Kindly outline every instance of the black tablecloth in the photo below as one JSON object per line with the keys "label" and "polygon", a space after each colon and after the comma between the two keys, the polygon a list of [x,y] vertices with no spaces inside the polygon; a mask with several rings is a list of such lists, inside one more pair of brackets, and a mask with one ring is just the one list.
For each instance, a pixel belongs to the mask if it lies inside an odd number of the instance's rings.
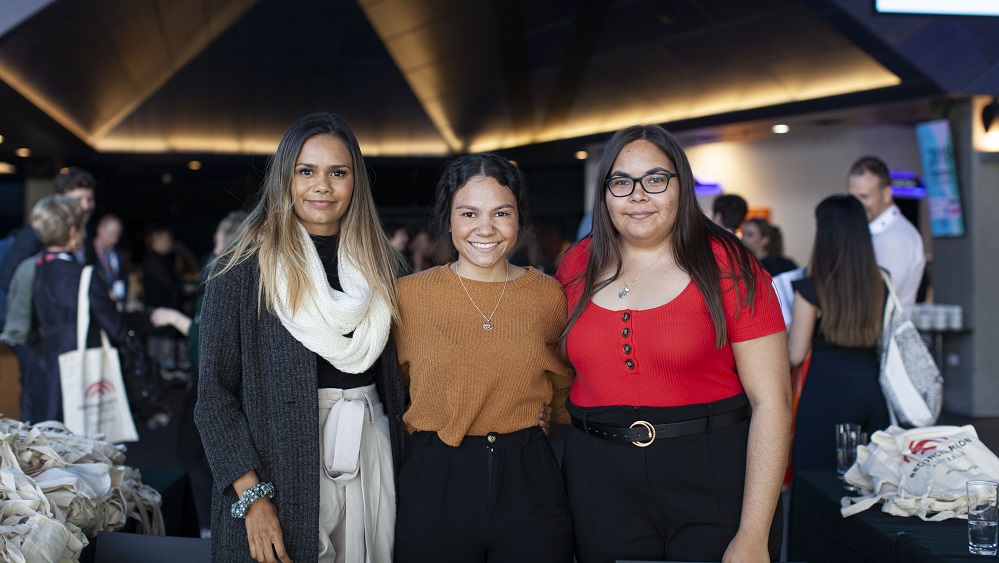
{"label": "black tablecloth", "polygon": [[806,472],[796,473],[792,492],[789,531],[789,559],[794,561],[821,562],[923,563],[962,560],[975,560],[986,561],[990,559],[971,555],[968,550],[967,523],[962,519],[951,519],[940,522],[927,522],[915,517],[899,517],[882,513],[880,504],[854,516],[843,518],[840,513],[840,500],[846,493],[834,472]]}

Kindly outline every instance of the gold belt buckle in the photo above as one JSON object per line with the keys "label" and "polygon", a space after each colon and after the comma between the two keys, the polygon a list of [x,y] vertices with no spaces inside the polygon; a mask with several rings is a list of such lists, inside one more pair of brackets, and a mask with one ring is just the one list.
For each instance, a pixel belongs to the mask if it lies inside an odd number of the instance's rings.
{"label": "gold belt buckle", "polygon": [[644,427],[649,431],[650,437],[647,442],[635,441],[631,444],[642,448],[650,446],[655,440],[656,436],[656,430],[652,424],[643,420],[639,420],[630,425],[630,428],[634,428],[638,426]]}

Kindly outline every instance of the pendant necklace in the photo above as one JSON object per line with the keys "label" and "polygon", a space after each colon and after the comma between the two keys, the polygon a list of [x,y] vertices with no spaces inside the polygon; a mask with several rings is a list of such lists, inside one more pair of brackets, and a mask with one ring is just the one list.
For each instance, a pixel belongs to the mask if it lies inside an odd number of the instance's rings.
{"label": "pendant necklace", "polygon": [[455,261],[453,271],[458,278],[459,282],[473,306],[485,320],[485,323],[481,326],[486,332],[494,328],[494,326],[491,321],[503,298],[509,278],[509,263],[505,263],[506,269],[506,276],[501,294],[494,308],[488,317],[486,316],[474,301],[464,284],[461,277],[457,272],[457,263]]}
{"label": "pendant necklace", "polygon": [[629,282],[625,284],[623,288],[619,291],[618,296],[620,299],[624,299],[630,291],[630,287],[640,278],[652,269],[658,262],[666,252],[669,248],[668,246],[657,258],[654,262],[637,276]]}

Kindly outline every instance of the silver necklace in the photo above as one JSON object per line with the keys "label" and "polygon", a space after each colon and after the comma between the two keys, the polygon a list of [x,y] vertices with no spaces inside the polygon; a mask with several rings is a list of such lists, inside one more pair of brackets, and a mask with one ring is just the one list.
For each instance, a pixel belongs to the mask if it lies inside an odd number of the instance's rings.
{"label": "silver necklace", "polygon": [[667,251],[668,247],[662,251],[654,262],[647,268],[629,282],[625,284],[623,288],[619,291],[618,296],[620,299],[624,299],[630,291],[630,286],[634,284],[637,280],[643,276],[653,268]]}
{"label": "silver necklace", "polygon": [[474,301],[464,284],[461,277],[457,271],[457,263],[454,263],[454,267],[453,271],[457,277],[462,287],[473,306],[480,314],[484,318],[485,322],[482,327],[486,332],[495,327],[491,321],[503,298],[509,278],[509,263],[505,263],[506,269],[506,276],[501,294],[494,308],[488,317],[486,316]]}

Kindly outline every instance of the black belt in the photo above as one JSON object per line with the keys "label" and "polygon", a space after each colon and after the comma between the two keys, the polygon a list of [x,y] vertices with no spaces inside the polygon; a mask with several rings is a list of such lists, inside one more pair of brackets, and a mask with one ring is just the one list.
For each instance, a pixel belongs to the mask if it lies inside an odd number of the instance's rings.
{"label": "black belt", "polygon": [[646,447],[652,444],[656,438],[666,438],[686,436],[731,426],[749,418],[751,414],[751,408],[748,404],[738,409],[722,414],[688,420],[654,425],[648,422],[641,420],[635,422],[629,427],[610,426],[589,422],[584,423],[582,419],[571,416],[573,426],[596,437],[619,442],[629,442],[640,447]]}

